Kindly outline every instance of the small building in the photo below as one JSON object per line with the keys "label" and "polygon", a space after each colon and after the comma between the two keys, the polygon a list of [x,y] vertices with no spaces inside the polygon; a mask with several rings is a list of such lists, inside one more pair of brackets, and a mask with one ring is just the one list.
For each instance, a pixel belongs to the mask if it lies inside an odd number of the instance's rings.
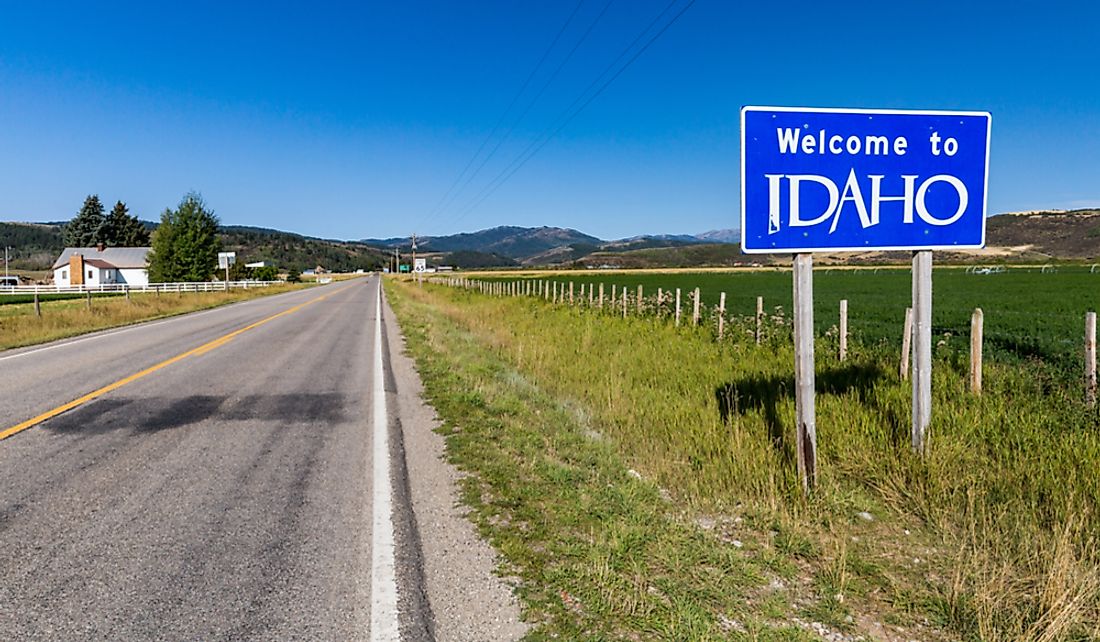
{"label": "small building", "polygon": [[148,285],[148,255],[152,249],[148,247],[126,248],[107,248],[101,245],[93,248],[65,248],[53,266],[54,284],[64,287],[83,285],[94,286],[112,284],[127,284],[135,287]]}

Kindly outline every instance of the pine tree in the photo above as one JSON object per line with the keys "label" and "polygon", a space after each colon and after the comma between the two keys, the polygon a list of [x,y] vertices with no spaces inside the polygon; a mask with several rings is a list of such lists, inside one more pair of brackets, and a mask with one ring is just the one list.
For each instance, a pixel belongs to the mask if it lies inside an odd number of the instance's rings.
{"label": "pine tree", "polygon": [[162,215],[160,225],[153,235],[149,272],[151,282],[189,282],[210,280],[217,267],[217,255],[222,244],[217,234],[218,220],[212,211],[207,209],[199,194],[192,193],[185,196],[176,210],[167,209]]}
{"label": "pine tree", "polygon": [[106,219],[105,230],[105,241],[107,245],[114,247],[143,247],[148,245],[150,241],[149,234],[142,223],[135,217],[130,215],[127,206],[122,201],[118,201]]}
{"label": "pine tree", "polygon": [[106,218],[104,214],[104,208],[97,195],[88,195],[80,211],[65,227],[65,244],[70,247],[91,247],[105,241],[105,232]]}

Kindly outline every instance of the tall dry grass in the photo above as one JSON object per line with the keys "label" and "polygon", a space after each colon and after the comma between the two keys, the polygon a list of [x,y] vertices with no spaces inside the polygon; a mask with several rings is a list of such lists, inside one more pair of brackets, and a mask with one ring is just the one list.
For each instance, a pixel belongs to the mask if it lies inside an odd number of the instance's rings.
{"label": "tall dry grass", "polygon": [[[754,344],[754,321],[735,318],[724,341],[716,341],[712,328],[673,327],[667,319],[635,318],[548,305],[542,300],[494,298],[427,284],[408,295],[427,298],[513,364],[543,390],[585,410],[595,430],[615,443],[635,468],[668,489],[676,500],[696,513],[755,513],[757,523],[787,525],[819,543],[809,547],[823,572],[846,581],[849,551],[823,544],[858,533],[869,570],[861,580],[878,588],[868,592],[909,616],[925,618],[966,640],[1093,640],[1100,631],[1100,558],[1095,545],[1100,497],[1100,416],[1082,403],[1080,392],[1038,363],[987,366],[985,395],[976,398],[966,391],[966,364],[948,347],[938,348],[934,372],[934,411],[928,457],[916,457],[909,448],[910,387],[897,376],[897,357],[888,346],[852,344],[848,361],[837,362],[831,337],[818,338],[817,413],[820,485],[811,498],[804,498],[795,475],[792,451],[794,408],[789,320],[780,312],[770,315],[764,346]],[[873,528],[852,517],[865,510],[877,516]]]}
{"label": "tall dry grass", "polygon": [[36,316],[32,303],[0,306],[0,350],[31,345],[168,316],[180,314],[288,291],[304,286],[281,285],[255,289],[192,293],[132,294],[129,300],[122,296],[92,297],[90,308],[85,299],[72,299],[61,301],[49,301],[41,303],[41,316]]}

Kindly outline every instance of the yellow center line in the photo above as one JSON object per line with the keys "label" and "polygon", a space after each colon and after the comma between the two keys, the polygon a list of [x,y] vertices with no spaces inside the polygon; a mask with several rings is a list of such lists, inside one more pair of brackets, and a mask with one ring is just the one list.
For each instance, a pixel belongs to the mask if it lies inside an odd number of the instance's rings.
{"label": "yellow center line", "polygon": [[173,364],[189,357],[202,355],[228,343],[241,334],[281,317],[286,316],[347,289],[347,287],[318,297],[265,318],[154,365],[50,410],[0,432],[0,441],[37,425],[47,420],[79,406]]}

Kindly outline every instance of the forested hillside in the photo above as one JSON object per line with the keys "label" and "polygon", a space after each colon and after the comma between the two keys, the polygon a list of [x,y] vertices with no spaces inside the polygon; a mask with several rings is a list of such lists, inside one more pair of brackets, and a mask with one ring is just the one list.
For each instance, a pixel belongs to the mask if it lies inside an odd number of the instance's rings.
{"label": "forested hillside", "polygon": [[[386,256],[385,251],[359,243],[318,239],[270,229],[239,226],[221,226],[220,235],[224,251],[237,251],[239,262],[267,261],[282,270],[294,269],[303,270],[319,266],[333,272],[347,272],[359,269],[370,270],[382,266]],[[48,269],[64,247],[62,228],[61,224],[37,224],[0,222],[0,247],[10,247],[11,266],[16,269],[35,270]]]}

